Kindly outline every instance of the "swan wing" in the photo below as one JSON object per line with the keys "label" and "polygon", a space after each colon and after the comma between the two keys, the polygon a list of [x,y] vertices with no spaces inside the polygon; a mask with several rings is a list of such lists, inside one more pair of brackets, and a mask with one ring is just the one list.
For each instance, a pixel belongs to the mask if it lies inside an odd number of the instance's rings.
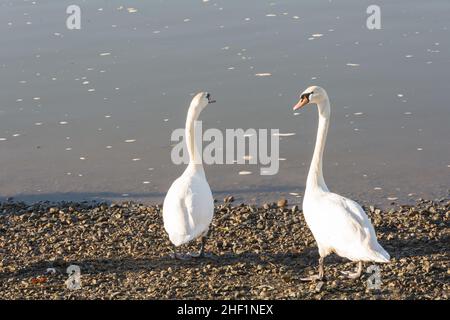
{"label": "swan wing", "polygon": [[213,200],[211,191],[206,179],[193,175],[195,176],[183,176],[174,181],[165,198],[163,208],[163,213],[164,227],[169,236],[171,242],[177,246],[188,242],[196,238],[208,230],[210,224],[213,216],[214,208]]}
{"label": "swan wing", "polygon": [[352,200],[336,194],[330,194],[330,199],[334,205],[335,212],[339,218],[336,225],[340,228],[337,234],[337,238],[339,238],[336,242],[335,251],[340,255],[355,261],[366,261],[387,262],[390,258],[388,253],[379,245],[374,228],[369,218],[361,206],[356,202]]}
{"label": "swan wing", "polygon": [[388,253],[378,244],[374,228],[367,215],[359,204],[354,201],[336,194],[327,192],[318,199],[313,199],[314,207],[314,212],[308,213],[308,223],[320,248],[325,252],[334,252],[353,261],[369,261],[386,262],[390,259]]}

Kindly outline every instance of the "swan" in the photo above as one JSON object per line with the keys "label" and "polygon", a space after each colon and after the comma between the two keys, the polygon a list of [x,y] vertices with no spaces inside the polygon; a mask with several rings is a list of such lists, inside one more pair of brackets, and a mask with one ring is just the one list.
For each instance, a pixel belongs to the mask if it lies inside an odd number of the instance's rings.
{"label": "swan", "polygon": [[[164,227],[174,247],[174,257],[178,259],[186,259],[192,257],[200,257],[204,256],[204,249],[207,235],[214,211],[214,202],[211,190],[206,178],[199,149],[196,144],[195,133],[195,123],[201,112],[207,105],[215,102],[207,92],[201,92],[194,97],[190,105],[187,116],[185,130],[185,136],[189,157],[189,163],[183,174],[173,182],[166,195],[163,205],[163,217]],[[177,254],[176,247],[187,243],[201,236],[201,246],[199,255],[192,255],[182,256]]]}
{"label": "swan", "polygon": [[329,191],[324,181],[322,169],[322,160],[330,119],[330,104],[328,96],[325,90],[318,86],[311,86],[302,93],[299,101],[292,109],[297,110],[308,104],[314,104],[318,105],[319,121],[315,148],[308,175],[303,203],[303,211],[306,222],[314,237],[318,246],[319,256],[319,273],[301,280],[306,281],[322,280],[324,276],[324,258],[332,253],[358,263],[357,272],[341,272],[353,280],[361,277],[363,262],[370,262],[387,263],[391,258],[378,242],[376,236],[374,228],[367,215],[359,204],[354,201]]}

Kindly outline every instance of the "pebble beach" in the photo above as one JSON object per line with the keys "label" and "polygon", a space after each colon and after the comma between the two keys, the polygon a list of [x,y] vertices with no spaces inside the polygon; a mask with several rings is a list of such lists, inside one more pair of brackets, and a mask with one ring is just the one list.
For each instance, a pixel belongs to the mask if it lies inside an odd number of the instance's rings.
{"label": "pebble beach", "polygon": [[[420,199],[413,205],[400,205],[392,202],[390,207],[379,209],[367,203],[364,207],[375,227],[380,244],[391,254],[391,263],[379,265],[380,286],[375,289],[369,286],[373,273],[366,273],[358,280],[347,279],[340,272],[355,269],[355,264],[334,255],[325,258],[325,281],[304,283],[299,279],[316,272],[318,255],[316,244],[299,208],[282,199],[276,203],[266,203],[260,206],[235,203],[232,196],[216,202],[214,217],[206,247],[207,256],[200,259],[174,260],[171,255],[171,246],[163,227],[161,205],[145,205],[131,202],[115,203],[69,202],[55,203],[41,202],[33,204],[6,202],[0,203],[0,299],[270,299],[448,299],[450,271],[449,238],[450,198],[431,200]],[[69,289],[66,282],[68,278],[67,268],[72,265],[80,267],[80,288],[76,290]],[[198,251],[199,242],[179,249],[185,253]],[[365,271],[370,265],[365,263]]]}

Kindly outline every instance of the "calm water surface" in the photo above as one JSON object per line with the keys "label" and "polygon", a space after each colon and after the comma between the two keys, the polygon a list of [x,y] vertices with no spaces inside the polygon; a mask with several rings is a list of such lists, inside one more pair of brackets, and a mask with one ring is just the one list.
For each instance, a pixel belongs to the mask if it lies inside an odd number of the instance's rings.
{"label": "calm water surface", "polygon": [[[81,30],[66,30],[66,8],[75,1],[37,0],[1,1],[0,8],[0,197],[31,201],[42,200],[112,200],[135,199],[146,202],[161,201],[171,183],[183,170],[185,166],[174,166],[170,159],[172,131],[184,125],[187,108],[193,93],[207,89],[219,101],[205,110],[201,117],[205,128],[279,128],[282,133],[296,133],[280,140],[280,173],[272,177],[260,177],[258,166],[245,165],[207,166],[208,179],[217,198],[232,193],[240,201],[261,203],[284,196],[292,202],[300,202],[313,149],[317,126],[317,110],[311,106],[294,115],[291,108],[301,91],[311,84],[318,84],[327,89],[332,102],[332,118],[324,165],[325,177],[330,189],[355,198],[381,204],[395,200],[408,201],[419,197],[447,197],[450,186],[450,53],[450,3],[446,0],[381,2],[382,30],[371,31],[366,28],[366,9],[373,1],[261,1],[214,0],[120,1],[76,1],[82,9]],[[264,77],[254,76],[261,73],[271,74]],[[245,170],[253,174],[238,175]]]}

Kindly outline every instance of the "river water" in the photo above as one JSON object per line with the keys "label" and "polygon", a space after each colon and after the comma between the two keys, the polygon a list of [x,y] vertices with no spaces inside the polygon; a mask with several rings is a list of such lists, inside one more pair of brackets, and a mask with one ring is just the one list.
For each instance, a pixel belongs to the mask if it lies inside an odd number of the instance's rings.
{"label": "river water", "polygon": [[[380,2],[382,30],[369,30],[366,25],[368,1],[260,1],[215,0],[105,1],[5,1],[0,2],[0,197],[27,201],[50,200],[137,200],[147,202],[161,202],[171,183],[185,168],[171,163],[171,133],[184,125],[187,109],[193,93],[209,91],[218,102],[202,112],[203,128],[279,129],[281,133],[292,133],[280,138],[280,170],[276,176],[260,176],[258,165],[210,165],[205,169],[214,194],[219,199],[231,193],[241,202],[260,203],[286,197],[292,203],[301,202],[317,129],[317,110],[309,106],[296,113],[291,110],[302,90],[314,83],[328,90],[332,106],[332,116],[324,161],[325,180],[332,191],[361,200],[379,204],[410,201],[420,197],[445,197],[450,187],[450,58],[449,51],[450,3],[446,0]],[[81,30],[68,30],[66,7],[76,3],[81,9]]]}

